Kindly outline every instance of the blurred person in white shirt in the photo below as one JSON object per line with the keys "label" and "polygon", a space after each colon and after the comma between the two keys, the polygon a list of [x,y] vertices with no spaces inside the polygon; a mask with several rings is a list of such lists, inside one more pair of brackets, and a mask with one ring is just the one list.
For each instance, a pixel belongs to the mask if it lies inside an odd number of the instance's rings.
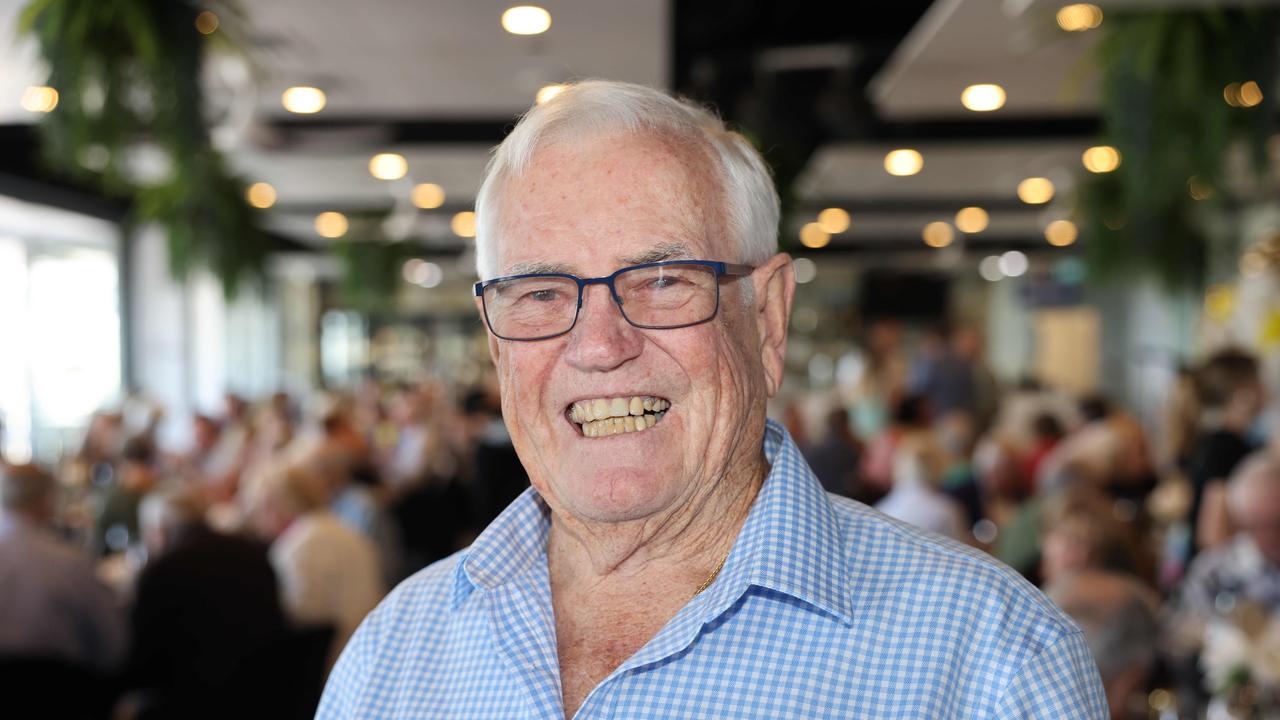
{"label": "blurred person in white shirt", "polygon": [[264,476],[250,513],[250,521],[260,535],[271,542],[270,559],[281,585],[281,600],[290,619],[299,626],[329,625],[335,629],[330,657],[332,662],[365,616],[382,599],[385,589],[381,564],[376,548],[369,539],[348,527],[329,510],[330,490],[324,480],[300,466],[278,468]]}
{"label": "blurred person in white shirt", "polygon": [[890,493],[876,505],[876,509],[890,516],[929,531],[966,543],[969,536],[964,508],[957,501],[939,490],[937,483],[940,459],[938,451],[930,436],[918,435],[902,442],[896,451],[893,462],[893,484]]}

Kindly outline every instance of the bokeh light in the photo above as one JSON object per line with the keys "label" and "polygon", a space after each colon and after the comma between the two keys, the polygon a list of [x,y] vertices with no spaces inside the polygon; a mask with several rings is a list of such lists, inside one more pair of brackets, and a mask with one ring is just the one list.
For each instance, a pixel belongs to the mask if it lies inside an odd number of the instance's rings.
{"label": "bokeh light", "polygon": [[320,236],[331,239],[342,237],[348,231],[349,225],[346,216],[339,212],[333,211],[329,211],[318,214],[315,220],[315,230]]}
{"label": "bokeh light", "polygon": [[1006,99],[1006,91],[998,84],[975,84],[967,87],[962,91],[961,98],[962,105],[968,110],[978,112],[989,112],[999,109],[1004,106]]}
{"label": "bokeh light", "polygon": [[896,176],[908,176],[918,174],[923,168],[923,156],[915,149],[894,149],[887,154],[884,161],[885,170],[890,174]]}
{"label": "bokeh light", "polygon": [[552,20],[549,12],[543,8],[536,6],[516,6],[510,8],[503,13],[501,20],[502,26],[507,32],[518,35],[536,35],[545,32],[550,28]]}
{"label": "bokeh light", "polygon": [[277,199],[277,193],[274,187],[268,183],[264,182],[256,182],[248,187],[246,193],[246,199],[249,204],[256,208],[263,209],[269,208],[273,206]]}
{"label": "bokeh light", "polygon": [[955,226],[961,231],[968,234],[973,234],[983,232],[989,225],[989,215],[983,208],[975,206],[971,206],[960,209],[955,216]]}
{"label": "bokeh light", "polygon": [[851,223],[851,219],[848,212],[840,208],[826,208],[818,214],[817,223],[822,229],[830,234],[839,234],[848,230]]}
{"label": "bokeh light", "polygon": [[1048,202],[1053,198],[1055,191],[1054,185],[1049,179],[1042,177],[1031,177],[1020,182],[1017,188],[1017,195],[1024,202],[1030,204],[1043,204]]}

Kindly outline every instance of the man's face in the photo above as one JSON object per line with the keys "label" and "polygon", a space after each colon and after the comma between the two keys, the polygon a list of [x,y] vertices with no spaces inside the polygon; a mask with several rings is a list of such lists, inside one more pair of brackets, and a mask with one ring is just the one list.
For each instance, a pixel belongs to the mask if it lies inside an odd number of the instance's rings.
{"label": "man's face", "polygon": [[[575,328],[567,334],[547,340],[524,342],[489,339],[501,386],[503,412],[517,450],[534,486],[554,510],[587,522],[615,522],[658,517],[704,498],[713,486],[759,456],[765,400],[780,380],[780,362],[762,361],[761,296],[770,296],[763,279],[774,270],[787,289],[784,302],[788,310],[792,281],[785,256],[777,256],[752,276],[721,282],[719,314],[710,322],[680,329],[642,330],[628,324],[603,285],[587,286]],[[707,172],[677,159],[674,144],[648,135],[626,134],[541,149],[524,175],[507,184],[502,195],[502,228],[496,250],[500,276],[539,268],[588,277],[605,276],[626,265],[663,259],[740,260],[718,214],[717,184]],[[630,408],[632,398],[640,398],[642,412],[644,397],[670,404],[656,424],[643,430],[591,437],[574,418],[573,404],[606,405],[610,415],[620,400]],[[668,258],[654,252],[682,248]]]}

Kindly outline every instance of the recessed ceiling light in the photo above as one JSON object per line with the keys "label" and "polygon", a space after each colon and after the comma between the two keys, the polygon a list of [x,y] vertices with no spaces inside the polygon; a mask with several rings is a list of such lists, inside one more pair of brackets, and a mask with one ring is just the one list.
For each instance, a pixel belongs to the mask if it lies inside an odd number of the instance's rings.
{"label": "recessed ceiling light", "polygon": [[1256,81],[1250,80],[1239,85],[1239,97],[1240,105],[1244,107],[1253,107],[1259,105],[1263,99],[1263,94],[1259,85]]}
{"label": "recessed ceiling light", "polygon": [[830,240],[830,233],[826,232],[817,222],[812,222],[804,225],[801,229],[799,234],[802,245],[809,248],[814,249],[822,248],[829,244]]}
{"label": "recessed ceiling light", "polygon": [[1017,188],[1017,195],[1024,202],[1030,204],[1043,204],[1048,202],[1053,198],[1055,190],[1053,183],[1049,179],[1042,177],[1031,177],[1020,182]]}
{"label": "recessed ceiling light", "polygon": [[948,246],[954,241],[954,232],[952,228],[948,223],[941,221],[936,221],[928,224],[924,227],[922,234],[923,239],[926,245],[935,248],[943,248]]}
{"label": "recessed ceiling light", "polygon": [[889,174],[896,176],[909,176],[919,173],[923,166],[923,157],[919,152],[913,149],[896,149],[891,151],[885,156],[884,167]]}
{"label": "recessed ceiling light", "polygon": [[989,226],[989,214],[981,207],[972,206],[963,208],[956,213],[955,220],[955,224],[958,229],[967,234],[975,234],[983,231]]}
{"label": "recessed ceiling light", "polygon": [[325,107],[327,100],[325,93],[318,88],[309,86],[295,86],[285,90],[282,95],[282,105],[287,111],[299,114],[312,114],[320,112]]}
{"label": "recessed ceiling light", "polygon": [[849,213],[841,208],[834,207],[825,209],[818,214],[817,219],[818,225],[825,231],[830,234],[839,234],[848,230],[851,223],[851,219]]}
{"label": "recessed ceiling light", "polygon": [[1082,163],[1087,170],[1094,173],[1105,173],[1114,171],[1120,165],[1120,155],[1114,147],[1104,145],[1091,147],[1082,154]]}
{"label": "recessed ceiling light", "polygon": [[451,222],[451,228],[456,235],[466,238],[473,238],[476,234],[476,217],[474,211],[463,211],[455,214]]}
{"label": "recessed ceiling light", "polygon": [[1068,32],[1080,32],[1096,28],[1103,22],[1103,12],[1098,6],[1090,3],[1075,3],[1063,7],[1056,13],[1056,20],[1059,27]]}
{"label": "recessed ceiling light", "polygon": [[21,105],[26,111],[45,113],[52,111],[57,106],[59,97],[57,90],[47,86],[30,86],[25,89],[21,98]]}
{"label": "recessed ceiling light", "polygon": [[551,14],[543,8],[536,6],[516,6],[510,8],[503,13],[501,22],[504,29],[510,33],[520,35],[536,35],[547,31],[551,25]]}
{"label": "recessed ceiling light", "polygon": [[411,194],[411,200],[416,207],[423,209],[435,209],[443,205],[445,198],[445,193],[443,189],[440,185],[433,183],[421,183],[414,187]]}
{"label": "recessed ceiling light", "polygon": [[346,216],[339,212],[330,211],[321,213],[315,218],[315,227],[316,231],[320,236],[331,239],[338,238],[346,234],[349,224]]}
{"label": "recessed ceiling light", "polygon": [[369,171],[373,177],[382,180],[397,180],[407,175],[407,161],[402,155],[395,153],[379,153],[371,158],[369,164]]}
{"label": "recessed ceiling light", "polygon": [[1074,243],[1078,237],[1078,229],[1076,225],[1069,220],[1062,219],[1051,222],[1045,227],[1045,236],[1048,243],[1056,247],[1065,247]]}
{"label": "recessed ceiling light", "polygon": [[264,209],[272,207],[275,203],[277,199],[277,193],[273,186],[265,182],[257,182],[249,186],[246,192],[247,201],[254,207]]}
{"label": "recessed ceiling light", "polygon": [[977,112],[987,112],[996,110],[1004,106],[1006,99],[1006,91],[998,84],[975,84],[965,88],[961,95],[962,105],[967,109]]}

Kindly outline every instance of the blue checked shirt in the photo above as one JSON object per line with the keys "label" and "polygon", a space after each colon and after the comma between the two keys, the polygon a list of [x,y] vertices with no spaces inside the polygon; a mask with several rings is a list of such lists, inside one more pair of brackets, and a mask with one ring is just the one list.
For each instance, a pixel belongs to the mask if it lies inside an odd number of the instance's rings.
{"label": "blue checked shirt", "polygon": [[[575,718],[1040,718],[1102,720],[1109,716],[1098,673],[1080,631],[1032,586],[986,555],[896,522],[860,504],[825,493],[782,426],[769,422],[764,449],[772,467],[717,581],[681,609],[649,642],[599,684],[584,701]],[[404,582],[367,618],[344,651],[324,691],[317,718],[564,718],[546,554],[550,517],[546,504],[531,489],[518,499],[467,549],[426,569]]]}

